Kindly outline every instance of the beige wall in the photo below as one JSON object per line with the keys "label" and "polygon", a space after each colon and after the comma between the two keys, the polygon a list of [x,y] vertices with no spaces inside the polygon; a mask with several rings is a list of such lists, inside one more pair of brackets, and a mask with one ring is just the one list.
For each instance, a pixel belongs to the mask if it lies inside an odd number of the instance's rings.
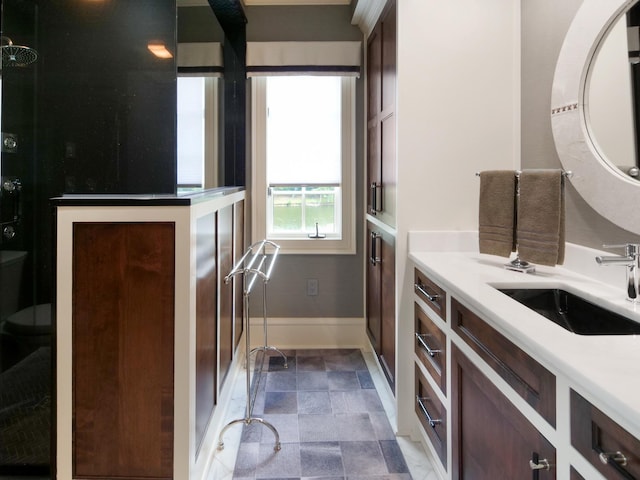
{"label": "beige wall", "polygon": [[[357,254],[350,255],[280,255],[268,288],[268,313],[270,317],[294,318],[299,317],[362,318],[364,314],[363,289],[364,284],[363,221],[363,183],[357,180],[356,195],[356,222]],[[331,6],[265,6],[247,7],[247,41],[299,41],[362,40],[363,36],[358,27],[351,24],[351,7],[347,5]],[[359,128],[356,140],[356,180],[364,177],[364,128]],[[357,80],[356,93],[357,125],[363,125],[364,75]],[[251,296],[251,316],[260,316],[262,312],[262,295],[260,290]],[[306,291],[307,279],[318,280],[318,296],[308,296]]]}
{"label": "beige wall", "polygon": [[[521,132],[522,168],[559,168],[561,164],[557,155],[551,129],[550,112],[551,90],[556,61],[566,33],[576,12],[583,0],[522,0],[521,5],[521,49],[522,53]],[[595,212],[582,198],[569,183],[566,192],[567,241],[600,249],[604,243],[623,243],[629,241],[639,241],[637,236],[619,228]]]}
{"label": "beige wall", "polygon": [[[478,206],[479,180],[475,172],[491,169],[513,169],[519,166],[520,85],[519,0],[399,0],[398,6],[397,158],[398,162],[396,272],[398,321],[397,352],[413,351],[412,334],[408,334],[413,316],[413,270],[407,260],[408,232],[414,230],[436,230],[469,231],[478,229]],[[397,367],[397,389],[413,384],[411,355],[399,355]],[[398,411],[410,411],[413,407],[409,396],[399,397]],[[414,427],[401,415],[398,428],[404,434]]]}

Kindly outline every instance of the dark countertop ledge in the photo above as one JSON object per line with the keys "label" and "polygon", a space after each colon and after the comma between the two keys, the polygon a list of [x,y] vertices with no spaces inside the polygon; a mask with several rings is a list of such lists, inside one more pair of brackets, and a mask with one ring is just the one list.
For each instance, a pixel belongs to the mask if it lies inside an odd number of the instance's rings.
{"label": "dark countertop ledge", "polygon": [[52,206],[56,207],[75,206],[187,206],[210,200],[216,197],[228,195],[238,192],[243,191],[245,187],[219,187],[211,189],[192,191],[179,192],[175,194],[64,194],[50,199]]}

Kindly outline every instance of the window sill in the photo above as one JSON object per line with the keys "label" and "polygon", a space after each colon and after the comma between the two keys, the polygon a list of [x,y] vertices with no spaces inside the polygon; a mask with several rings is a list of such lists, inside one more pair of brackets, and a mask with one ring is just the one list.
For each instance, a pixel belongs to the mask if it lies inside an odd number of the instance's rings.
{"label": "window sill", "polygon": [[279,254],[314,255],[351,255],[356,253],[355,239],[332,240],[330,239],[309,239],[289,240],[285,239],[269,238],[269,240],[280,246]]}

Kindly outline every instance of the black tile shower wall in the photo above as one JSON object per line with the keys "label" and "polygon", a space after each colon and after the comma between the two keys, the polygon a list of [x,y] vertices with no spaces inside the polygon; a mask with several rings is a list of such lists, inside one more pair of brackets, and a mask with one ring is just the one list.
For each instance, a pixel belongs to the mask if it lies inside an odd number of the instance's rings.
{"label": "black tile shower wall", "polygon": [[[12,238],[4,235],[4,230],[0,238],[0,245],[4,249],[24,251],[32,251],[34,239],[31,233],[35,222],[35,213],[32,207],[34,201],[33,196],[24,195],[27,190],[33,191],[34,180],[35,138],[35,102],[36,62],[25,66],[5,65],[2,71],[2,110],[6,113],[2,115],[2,132],[15,140],[15,148],[6,148],[2,145],[2,170],[0,174],[3,180],[19,180],[22,186],[22,192],[7,192],[4,188],[0,188],[0,221],[5,225],[13,220],[16,214],[20,214],[19,222],[10,224],[16,234]],[[37,49],[37,37],[35,31],[37,19],[37,7],[33,1],[2,0],[2,45],[13,44]],[[33,285],[33,255],[28,255],[24,271],[23,285]],[[31,292],[23,288],[19,308],[33,304]]]}
{"label": "black tile shower wall", "polygon": [[[38,160],[52,196],[62,193],[175,193],[176,177],[176,79],[175,51],[176,39],[176,0],[106,0],[99,2],[87,2],[76,0],[51,0],[40,3],[38,23],[39,50],[38,79]],[[174,57],[166,59],[158,58],[148,50],[149,43],[163,44]]]}
{"label": "black tile shower wall", "polygon": [[[1,248],[29,251],[26,284],[32,286],[28,304],[51,302],[52,284],[52,221],[49,199],[66,193],[176,193],[176,0],[105,0],[98,2],[75,0],[1,0],[3,45],[8,37],[16,45],[26,45],[38,51],[37,61],[25,67],[5,66],[2,70],[2,131],[17,134],[18,146],[14,152],[2,151],[2,178],[19,178],[22,184],[22,216],[16,236],[10,240],[3,239]],[[158,59],[146,48],[150,42],[163,43],[174,56],[169,59]],[[4,199],[0,201],[3,216],[10,203]]]}

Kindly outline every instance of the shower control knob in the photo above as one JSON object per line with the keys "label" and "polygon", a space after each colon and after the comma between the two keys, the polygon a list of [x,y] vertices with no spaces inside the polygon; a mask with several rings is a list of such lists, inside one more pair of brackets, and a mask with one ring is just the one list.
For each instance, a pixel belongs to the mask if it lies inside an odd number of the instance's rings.
{"label": "shower control knob", "polygon": [[10,225],[9,226],[5,226],[3,229],[3,235],[5,239],[10,240],[12,239],[16,236],[16,232],[14,227]]}
{"label": "shower control knob", "polygon": [[7,180],[3,182],[2,186],[3,190],[4,190],[9,193],[13,193],[17,191],[20,191],[22,186],[20,180],[18,179],[14,179],[12,180]]}
{"label": "shower control knob", "polygon": [[4,138],[3,143],[6,148],[10,150],[13,150],[17,148],[17,142],[16,138],[11,136],[8,136]]}
{"label": "shower control knob", "polygon": [[8,180],[4,182],[3,183],[2,188],[7,192],[11,193],[15,190],[15,186],[13,182]]}

